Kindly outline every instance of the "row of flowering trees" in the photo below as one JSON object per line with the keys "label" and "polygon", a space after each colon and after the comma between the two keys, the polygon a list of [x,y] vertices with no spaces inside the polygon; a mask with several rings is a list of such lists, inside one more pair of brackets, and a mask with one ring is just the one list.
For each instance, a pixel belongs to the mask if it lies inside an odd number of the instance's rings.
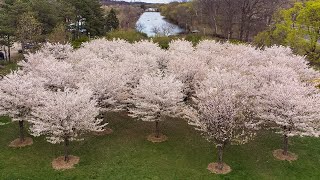
{"label": "row of flowering trees", "polygon": [[69,141],[80,139],[83,133],[104,131],[106,124],[100,117],[106,112],[110,111],[127,110],[131,116],[145,121],[155,122],[155,132],[148,139],[155,142],[160,142],[166,139],[165,135],[160,133],[159,124],[167,116],[187,118],[188,123],[201,130],[206,138],[216,143],[218,150],[218,162],[212,165],[212,171],[219,173],[225,173],[229,168],[223,161],[223,149],[229,143],[244,144],[253,138],[258,130],[265,127],[278,128],[284,139],[281,154],[286,160],[293,155],[288,150],[288,137],[297,135],[319,136],[319,91],[311,81],[319,77],[319,73],[308,67],[304,58],[299,56],[293,55],[289,49],[282,47],[274,47],[263,50],[257,49],[248,45],[235,45],[228,43],[219,43],[212,41],[202,41],[198,46],[194,47],[189,42],[180,40],[172,42],[168,50],[163,50],[152,42],[144,41],[132,44],[119,40],[110,41],[99,39],[87,43],[77,50],[73,50],[69,45],[47,44],[39,51],[26,57],[26,60],[20,63],[21,69],[6,76],[1,80],[0,89],[0,113],[8,115],[20,123],[20,142],[24,143],[23,126],[24,121],[30,122],[30,131],[33,136],[45,135],[50,143],[57,143],[64,142],[66,148],[64,158],[67,163],[69,159],[68,147]]}

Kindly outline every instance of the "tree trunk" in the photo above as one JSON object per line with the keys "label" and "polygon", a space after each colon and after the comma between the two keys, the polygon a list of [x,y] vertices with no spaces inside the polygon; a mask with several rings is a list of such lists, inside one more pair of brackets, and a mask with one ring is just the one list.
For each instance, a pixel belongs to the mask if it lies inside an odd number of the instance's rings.
{"label": "tree trunk", "polygon": [[287,156],[288,154],[288,136],[285,134],[284,133],[283,140],[283,155]]}
{"label": "tree trunk", "polygon": [[5,61],[8,61],[8,57],[6,48],[5,47],[4,45],[2,50],[4,51],[4,57]]}
{"label": "tree trunk", "polygon": [[8,44],[7,48],[8,46],[8,59],[10,63],[11,59],[11,46],[10,41],[10,37],[9,34],[7,40],[9,41],[7,42]]}
{"label": "tree trunk", "polygon": [[159,122],[158,119],[156,122],[155,120],[155,137],[158,138],[160,137]]}
{"label": "tree trunk", "polygon": [[69,162],[69,148],[68,150],[69,146],[69,138],[66,136],[64,139],[64,160],[65,162]]}
{"label": "tree trunk", "polygon": [[250,32],[250,28],[251,26],[250,23],[246,29],[245,41],[248,42],[249,40]]}
{"label": "tree trunk", "polygon": [[218,147],[218,163],[217,168],[220,170],[224,169],[223,168],[223,144],[218,144],[217,149]]}
{"label": "tree trunk", "polygon": [[19,121],[19,134],[20,142],[24,142],[25,141],[24,132],[23,133],[24,129],[24,121]]}
{"label": "tree trunk", "polygon": [[25,42],[23,40],[21,43],[21,47],[22,53],[25,53]]}
{"label": "tree trunk", "polygon": [[215,31],[212,33],[217,34],[218,32],[218,28],[215,15],[213,15],[212,18],[213,30]]}

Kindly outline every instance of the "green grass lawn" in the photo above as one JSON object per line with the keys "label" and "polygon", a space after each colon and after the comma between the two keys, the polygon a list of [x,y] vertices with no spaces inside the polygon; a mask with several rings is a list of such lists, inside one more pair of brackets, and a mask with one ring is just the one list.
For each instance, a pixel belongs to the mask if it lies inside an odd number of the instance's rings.
{"label": "green grass lawn", "polygon": [[4,66],[4,68],[0,68],[0,75],[4,75],[10,73],[11,70],[15,70],[17,67],[17,66],[16,62],[12,62],[8,63],[0,63],[0,65]]}
{"label": "green grass lawn", "polygon": [[16,70],[18,67],[17,62],[23,59],[23,55],[21,54],[16,54],[18,55],[13,56],[10,62],[4,61],[0,61],[0,66],[2,66],[5,68],[0,68],[0,75],[4,75],[9,73],[13,70]]}
{"label": "green grass lawn", "polygon": [[[190,179],[194,180],[215,179],[274,179],[287,180],[301,179],[305,180],[312,179],[320,179],[320,139],[312,138],[293,138],[290,142],[290,150],[300,156],[296,162],[285,162],[273,159],[272,151],[281,147],[281,137],[271,132],[263,132],[253,141],[247,144],[239,146],[227,146],[225,153],[225,162],[231,166],[232,172],[227,175],[213,175],[206,169],[208,164],[216,160],[216,151],[215,146],[204,139],[191,127],[185,121],[178,119],[169,119],[161,124],[162,131],[169,137],[167,142],[156,144],[147,141],[146,137],[152,130],[154,124],[132,120],[123,113],[110,113],[107,117],[110,123],[109,125],[115,132],[111,135],[96,137],[89,134],[84,141],[72,142],[72,155],[80,156],[80,162],[73,170],[60,171],[52,170],[51,161],[64,153],[62,145],[53,145],[46,142],[44,137],[34,138],[34,144],[28,147],[17,149],[8,148],[8,144],[18,136],[18,125],[14,123],[0,126],[0,180],[28,179],[32,180],[41,179],[109,179],[113,180],[136,179],[165,180],[178,179],[185,180]],[[0,122],[8,122],[9,118],[0,118]]]}

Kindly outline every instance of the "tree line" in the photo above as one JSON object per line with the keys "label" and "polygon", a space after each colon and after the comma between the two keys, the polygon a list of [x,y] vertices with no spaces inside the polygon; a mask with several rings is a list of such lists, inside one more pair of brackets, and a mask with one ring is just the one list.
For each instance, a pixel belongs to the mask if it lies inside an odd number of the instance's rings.
{"label": "tree line", "polygon": [[199,30],[204,33],[211,34],[225,38],[232,38],[244,41],[252,40],[255,35],[265,29],[271,22],[273,14],[280,8],[290,6],[291,1],[287,0],[215,0],[194,0],[190,2],[174,3],[161,6],[161,11],[164,16],[189,30]]}
{"label": "tree line", "polygon": [[37,46],[38,43],[47,42],[45,41],[65,43],[77,39],[83,35],[95,37],[104,36],[107,31],[118,28],[119,24],[118,20],[111,11],[111,15],[105,15],[101,6],[99,0],[55,0],[51,1],[43,0],[5,0],[0,6],[0,45],[5,50],[7,59],[10,59],[10,49],[14,42],[21,42],[22,46],[22,51],[26,48]]}

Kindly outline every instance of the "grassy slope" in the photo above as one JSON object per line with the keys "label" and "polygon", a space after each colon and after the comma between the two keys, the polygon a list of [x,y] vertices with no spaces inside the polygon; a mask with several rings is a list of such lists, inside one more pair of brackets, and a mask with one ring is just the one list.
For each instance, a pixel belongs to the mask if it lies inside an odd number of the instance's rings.
{"label": "grassy slope", "polygon": [[[7,146],[9,142],[17,137],[18,124],[12,124],[0,126],[0,180],[27,179],[105,179],[154,179],[180,179],[184,180],[189,179],[282,179],[318,179],[320,175],[319,167],[320,163],[320,140],[313,138],[294,138],[291,142],[291,150],[299,155],[299,160],[291,163],[274,160],[271,152],[280,146],[281,140],[280,136],[267,132],[260,134],[256,140],[248,144],[240,146],[229,146],[225,152],[225,160],[234,170],[226,176],[210,174],[206,169],[207,165],[216,159],[214,145],[207,142],[195,131],[182,120],[171,119],[162,124],[163,132],[169,137],[169,141],[159,144],[149,143],[145,138],[153,127],[152,123],[134,121],[123,114],[108,114],[110,127],[114,129],[114,134],[102,137],[87,136],[85,141],[72,143],[72,154],[81,157],[80,162],[75,169],[60,172],[52,170],[50,162],[56,157],[62,155],[62,145],[53,145],[46,142],[43,137],[35,138],[32,146],[20,149],[12,149]],[[2,122],[8,120],[2,118]]]}

